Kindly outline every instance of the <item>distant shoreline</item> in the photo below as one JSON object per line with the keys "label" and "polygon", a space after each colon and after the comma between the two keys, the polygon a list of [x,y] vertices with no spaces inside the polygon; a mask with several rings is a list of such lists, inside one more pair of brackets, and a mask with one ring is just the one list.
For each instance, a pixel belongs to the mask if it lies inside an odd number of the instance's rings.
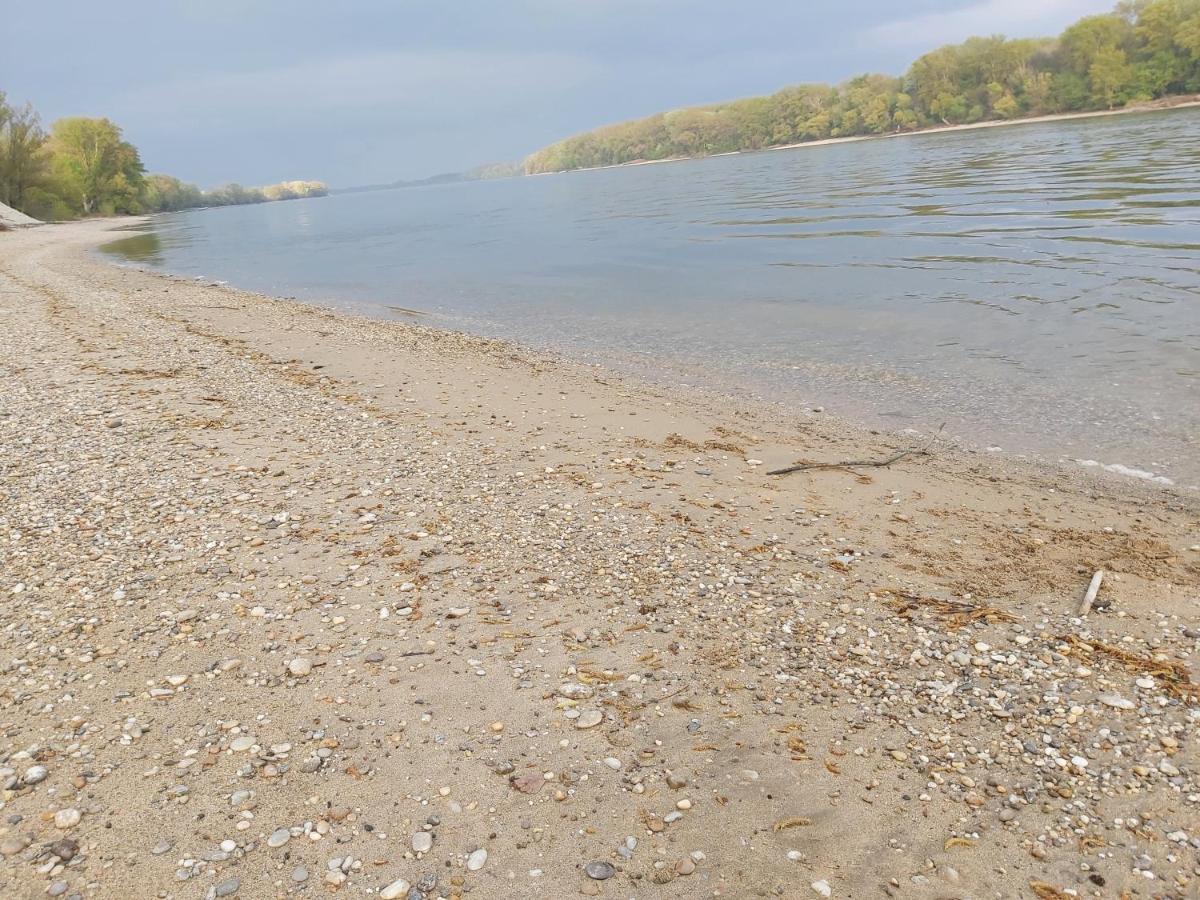
{"label": "distant shoreline", "polygon": [[1047,115],[952,125],[943,125],[893,133],[828,138],[711,154],[640,160],[601,166],[584,167],[532,174],[524,177],[535,177],[653,165],[666,163],[802,149],[833,145],[1014,126],[1028,125],[1152,112],[1157,112],[1200,107],[1200,94],[1169,97],[1114,109],[1052,114]]}

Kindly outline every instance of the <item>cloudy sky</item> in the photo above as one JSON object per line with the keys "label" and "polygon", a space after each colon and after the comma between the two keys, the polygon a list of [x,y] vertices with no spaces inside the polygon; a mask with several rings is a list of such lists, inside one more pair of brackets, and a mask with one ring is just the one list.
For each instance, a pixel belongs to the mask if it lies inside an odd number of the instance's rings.
{"label": "cloudy sky", "polygon": [[772,91],[792,82],[839,80],[866,70],[899,73],[921,51],[974,34],[1051,35],[1079,16],[1112,8],[1112,0],[848,0],[818,3],[801,0],[253,0],[44,0],[6,4],[0,84],[12,100],[33,102],[47,122],[64,115],[108,116],[122,125],[151,170],[169,172],[207,187],[229,180],[255,185],[290,178],[317,178],[339,186],[421,177],[493,161],[514,160],[554,139],[601,124],[680,106]]}

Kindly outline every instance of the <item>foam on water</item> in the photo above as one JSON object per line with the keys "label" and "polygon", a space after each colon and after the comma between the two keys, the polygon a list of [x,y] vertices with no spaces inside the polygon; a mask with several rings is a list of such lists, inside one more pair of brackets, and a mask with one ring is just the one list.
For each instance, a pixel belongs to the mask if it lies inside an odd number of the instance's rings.
{"label": "foam on water", "polygon": [[1171,479],[1153,472],[1131,467],[1118,463],[1112,463],[1108,464],[1089,459],[1075,459],[1074,461],[1080,465],[1087,467],[1097,467],[1109,472],[1123,476],[1136,478],[1167,486],[1172,486],[1176,483]]}

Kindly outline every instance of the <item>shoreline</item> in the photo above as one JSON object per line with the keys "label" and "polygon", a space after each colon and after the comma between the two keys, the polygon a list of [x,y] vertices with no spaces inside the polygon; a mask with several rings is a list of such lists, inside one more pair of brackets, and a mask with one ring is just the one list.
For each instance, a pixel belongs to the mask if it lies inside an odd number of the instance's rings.
{"label": "shoreline", "polygon": [[[564,349],[531,346],[516,339],[488,335],[479,330],[453,326],[445,321],[411,323],[411,317],[430,317],[430,312],[397,306],[381,307],[410,318],[401,320],[447,334],[493,342],[516,353],[540,356],[547,363],[603,372],[606,378],[622,380],[632,385],[671,391],[680,390],[710,404],[750,405],[763,417],[822,419],[843,431],[888,436],[894,442],[936,440],[940,447],[1002,464],[1008,462],[1057,477],[1094,480],[1098,487],[1118,485],[1144,487],[1195,500],[1200,499],[1200,485],[1189,478],[1173,477],[1137,459],[1096,458],[1097,447],[1087,447],[1079,457],[1061,449],[1055,450],[1025,446],[1005,450],[994,446],[991,437],[933,434],[930,426],[901,428],[860,415],[827,412],[818,396],[819,413],[797,401],[769,398],[749,383],[703,381],[694,372],[661,362],[654,366],[639,359],[627,358],[621,363],[591,355],[574,354]],[[94,259],[101,264],[176,283],[226,287],[272,302],[294,303],[332,315],[361,319],[367,322],[386,323],[395,319],[379,316],[368,303],[346,304],[331,298],[298,300],[241,288],[211,276],[190,275],[143,264],[135,259],[122,262],[101,250],[106,241],[98,241],[90,249]],[[124,216],[111,219],[113,232],[137,229],[152,216]]]}
{"label": "shoreline", "polygon": [[1143,113],[1162,112],[1200,107],[1200,95],[1180,95],[1180,102],[1165,102],[1167,98],[1117,109],[1064,113],[1004,120],[990,120],[965,124],[933,126],[927,128],[893,133],[836,137],[757,148],[694,156],[677,156],[654,160],[639,160],[602,166],[595,166],[539,173],[527,177],[542,175],[560,175],[575,172],[599,171],[714,158],[803,149],[842,144],[930,135],[992,128],[1049,123]]}
{"label": "shoreline", "polygon": [[[496,340],[354,314],[109,264],[89,255],[115,223],[92,221],[0,235],[0,359],[9,389],[1,400],[0,602],[9,626],[1,632],[0,712],[7,724],[0,750],[0,895],[31,896],[58,882],[88,897],[309,896],[326,888],[400,898],[424,879],[431,897],[833,897],[1023,894],[1033,882],[1092,896],[1157,884],[1185,894],[1197,885],[1191,837],[1200,835],[1200,763],[1195,746],[1200,656],[1200,503],[1164,489],[942,447],[884,468],[828,468],[777,478],[765,472],[791,463],[886,458],[904,446],[896,435],[660,386]],[[1079,619],[1080,596],[1097,569],[1106,573],[1095,610]]]}

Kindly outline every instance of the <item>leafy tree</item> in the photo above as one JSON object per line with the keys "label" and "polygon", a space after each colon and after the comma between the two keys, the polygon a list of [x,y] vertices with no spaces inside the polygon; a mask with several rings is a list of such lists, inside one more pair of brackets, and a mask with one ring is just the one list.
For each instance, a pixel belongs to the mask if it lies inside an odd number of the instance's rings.
{"label": "leafy tree", "polygon": [[43,150],[46,138],[38,117],[30,105],[15,110],[5,102],[4,94],[0,91],[0,202],[24,211],[31,198],[31,192],[43,186],[45,180],[48,160]]}
{"label": "leafy tree", "polygon": [[203,194],[195,185],[187,184],[172,176],[160,174],[153,174],[145,177],[143,184],[141,202],[146,212],[156,212],[175,211],[203,205]]}
{"label": "leafy tree", "polygon": [[918,58],[901,79],[872,75],[858,77],[840,85],[797,85],[768,96],[686,109],[607,127],[562,141],[528,156],[524,170],[529,173],[774,146],[835,136],[886,133],[928,126],[1113,107],[1129,102],[1200,90],[1200,0],[1126,0],[1111,14],[1085,17],[1066,29],[1058,38],[1008,40],[1000,36],[979,37],[936,49]]}
{"label": "leafy tree", "polygon": [[1088,76],[1091,86],[1093,100],[1098,104],[1102,104],[1111,109],[1131,81],[1130,67],[1124,51],[1116,47],[1109,46],[1099,48],[1094,55],[1088,70]]}
{"label": "leafy tree", "polygon": [[142,184],[144,169],[137,150],[133,145],[123,140],[120,128],[107,119],[75,117],[57,120],[52,127],[50,143],[55,174],[65,198],[74,203],[83,214],[125,212],[140,212],[139,194]]}

